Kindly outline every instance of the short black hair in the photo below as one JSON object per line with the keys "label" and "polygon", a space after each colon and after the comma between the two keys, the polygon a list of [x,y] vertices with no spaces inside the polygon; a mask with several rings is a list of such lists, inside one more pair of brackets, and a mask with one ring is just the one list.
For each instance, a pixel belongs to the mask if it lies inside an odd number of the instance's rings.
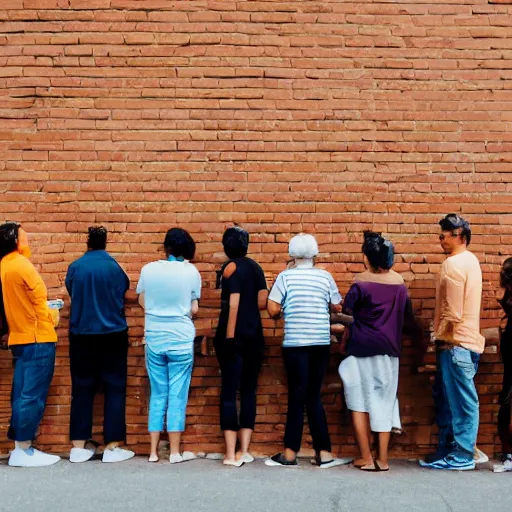
{"label": "short black hair", "polygon": [[225,230],[222,240],[224,251],[228,258],[233,259],[246,256],[249,244],[249,233],[238,225]]}
{"label": "short black hair", "polygon": [[16,222],[8,222],[0,225],[0,259],[9,254],[16,251],[18,247],[18,236],[21,225]]}
{"label": "short black hair", "polygon": [[507,290],[512,291],[512,257],[508,257],[504,262],[500,274],[500,286]]}
{"label": "short black hair", "polygon": [[184,229],[175,227],[169,230],[166,235],[164,242],[164,248],[166,251],[167,255],[172,255],[177,258],[182,257],[187,260],[192,260],[195,255],[196,245],[190,234]]}
{"label": "short black hair", "polygon": [[377,269],[389,270],[394,265],[394,251],[393,244],[378,233],[371,231],[364,231],[364,241],[362,246],[362,250],[369,262],[372,268]]}
{"label": "short black hair", "polygon": [[107,243],[107,229],[102,226],[92,226],[88,228],[88,234],[87,245],[90,250],[105,250]]}
{"label": "short black hair", "polygon": [[440,220],[439,224],[443,232],[444,231],[452,232],[459,229],[461,230],[459,234],[465,242],[468,247],[471,241],[471,230],[469,222],[455,213],[450,213]]}

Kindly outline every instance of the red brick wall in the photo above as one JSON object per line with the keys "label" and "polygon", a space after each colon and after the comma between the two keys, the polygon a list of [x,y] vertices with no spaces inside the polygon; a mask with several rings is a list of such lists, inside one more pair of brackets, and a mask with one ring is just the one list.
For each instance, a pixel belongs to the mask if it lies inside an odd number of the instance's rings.
{"label": "red brick wall", "polygon": [[[222,230],[233,221],[243,224],[252,234],[251,255],[264,266],[269,284],[284,265],[290,233],[313,232],[321,245],[321,261],[329,266],[343,292],[362,267],[360,248],[362,229],[382,230],[397,244],[397,270],[408,280],[417,310],[427,324],[433,313],[433,278],[443,258],[438,247],[436,222],[443,213],[458,211],[473,223],[474,244],[484,271],[483,327],[496,325],[499,313],[493,297],[499,264],[511,252],[512,92],[512,7],[503,0],[492,5],[486,0],[427,0],[423,2],[319,1],[1,0],[0,15],[0,219],[19,219],[32,235],[34,258],[51,292],[61,287],[68,264],[83,252],[86,226],[102,222],[112,231],[110,249],[136,282],[141,265],[157,257],[164,231],[177,224],[190,230],[198,243],[197,265],[203,275],[205,300],[197,326],[201,333],[211,334],[218,311],[214,280]],[[260,379],[255,451],[268,453],[281,445],[287,392],[278,349],[282,326],[265,319],[268,357]],[[406,434],[396,440],[395,455],[425,452],[436,439],[428,375],[414,376],[405,349],[399,393]],[[215,357],[197,357],[191,393],[186,441],[187,449],[221,450],[217,411],[219,376]],[[128,312],[132,345],[129,358],[128,443],[140,451],[147,449],[146,420],[148,393],[141,342],[143,328],[142,313],[135,307]],[[63,449],[67,446],[70,388],[64,311],[56,372],[39,441],[46,448]],[[481,403],[480,446],[490,452],[498,447],[495,424],[501,367],[493,345],[484,356],[478,380]],[[354,439],[345,413],[334,355],[325,398],[334,445],[346,453],[354,451]],[[0,354],[0,449],[7,450],[5,435],[9,415],[10,361],[8,352]]]}

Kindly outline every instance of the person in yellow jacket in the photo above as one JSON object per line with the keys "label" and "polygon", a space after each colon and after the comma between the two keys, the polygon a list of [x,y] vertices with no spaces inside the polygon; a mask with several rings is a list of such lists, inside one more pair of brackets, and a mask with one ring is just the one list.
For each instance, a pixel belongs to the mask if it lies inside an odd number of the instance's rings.
{"label": "person in yellow jacket", "polygon": [[57,336],[54,324],[54,318],[47,304],[47,289],[41,277],[29,259],[30,251],[26,234],[18,223],[10,222],[0,225],[0,276],[5,314],[9,330],[8,343],[13,355],[14,369],[11,397],[12,413],[8,437],[15,442],[15,448],[10,455],[8,465],[22,467],[38,467],[51,465],[61,460],[58,456],[44,453],[31,447],[43,415],[49,388],[54,371]]}

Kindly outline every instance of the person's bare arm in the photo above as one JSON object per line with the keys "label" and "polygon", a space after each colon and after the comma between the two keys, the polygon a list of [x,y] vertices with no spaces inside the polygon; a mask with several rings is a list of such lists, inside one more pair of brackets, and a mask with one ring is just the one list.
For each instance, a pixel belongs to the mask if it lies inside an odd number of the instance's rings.
{"label": "person's bare arm", "polygon": [[344,313],[338,312],[340,313],[331,313],[330,318],[331,322],[334,324],[341,324],[345,326],[348,326],[352,324],[354,320],[352,316]]}
{"label": "person's bare arm", "polygon": [[145,308],[145,295],[144,293],[140,293],[138,297],[138,302],[143,309]]}
{"label": "person's bare arm", "polygon": [[267,304],[269,292],[265,289],[258,291],[258,306],[259,310],[263,310],[267,309]]}
{"label": "person's bare arm", "polygon": [[226,335],[227,338],[234,338],[235,336],[236,323],[240,301],[240,293],[231,293],[229,301],[229,311],[227,328]]}
{"label": "person's bare arm", "polygon": [[267,308],[268,312],[272,319],[273,318],[277,318],[281,315],[282,308],[281,304],[279,304],[269,299],[268,301]]}
{"label": "person's bare arm", "polygon": [[198,300],[193,300],[191,304],[191,315],[193,319],[197,317],[199,309],[199,305]]}
{"label": "person's bare arm", "polygon": [[331,302],[330,307],[330,311],[333,313],[341,313],[342,309],[342,305],[341,303],[337,304],[332,304]]}

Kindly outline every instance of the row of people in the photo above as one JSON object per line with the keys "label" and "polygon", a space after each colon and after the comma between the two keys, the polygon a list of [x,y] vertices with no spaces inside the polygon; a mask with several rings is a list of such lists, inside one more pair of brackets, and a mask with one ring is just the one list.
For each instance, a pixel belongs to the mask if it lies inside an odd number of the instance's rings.
{"label": "row of people", "polygon": [[[288,408],[283,451],[266,460],[267,466],[296,466],[306,409],[316,455],[314,463],[325,469],[352,461],[333,457],[324,409],[320,394],[328,364],[332,332],[342,337],[340,345],[347,355],[339,369],[361,456],[353,464],[364,471],[388,471],[388,450],[391,431],[401,426],[397,393],[402,331],[408,328],[422,353],[422,330],[414,316],[404,279],[392,270],[394,259],[393,244],[376,233],[364,233],[363,253],[367,271],[358,275],[343,302],[332,274],[314,264],[319,248],[313,236],[300,234],[290,240],[288,268],[277,277],[269,295],[263,270],[248,256],[249,234],[238,226],[225,231],[222,241],[227,260],[219,273],[221,308],[214,344],[221,371],[220,419],[226,445],[224,464],[238,467],[253,460],[249,447],[256,417],[256,389],[263,358],[264,341],[260,311],[267,308],[272,317],[284,316],[283,358],[288,382]],[[70,428],[72,462],[84,462],[93,458],[97,447],[91,443],[94,394],[103,383],[105,398],[103,462],[129,460],[135,454],[122,446],[126,436],[125,412],[128,340],[124,303],[138,301],[145,311],[145,343],[146,365],[151,387],[148,426],[151,444],[149,462],[158,462],[158,444],[162,430],[168,430],[171,464],[194,458],[194,454],[180,450],[193,363],[194,324],[201,293],[201,276],[192,262],[196,246],[190,234],[179,228],[170,229],[164,241],[165,258],[143,266],[136,291],[131,290],[127,274],[106,251],[107,231],[102,227],[89,228],[88,251],[68,268],[65,284],[71,299],[69,333],[72,388]],[[421,464],[438,469],[473,469],[478,420],[478,397],[473,379],[484,343],[479,327],[482,280],[478,259],[466,249],[472,237],[468,222],[453,213],[440,221],[440,241],[447,258],[442,266],[436,299],[435,334],[439,362],[434,391],[439,437],[439,449]],[[8,463],[17,466],[49,465],[59,457],[37,451],[31,445],[40,422],[53,372],[56,336],[51,315],[47,309],[45,285],[30,262],[26,235],[18,223],[0,225],[0,248],[2,293],[14,362],[11,424],[8,437],[16,442]],[[499,426],[505,454],[510,454],[510,362],[506,367]],[[503,306],[508,315],[511,304],[512,261],[506,260],[502,274]],[[370,432],[378,434],[378,457],[373,458],[370,447]],[[507,327],[502,338],[502,347],[508,346],[512,328]],[[512,471],[511,460],[499,466]],[[236,398],[240,390],[240,411]]]}

